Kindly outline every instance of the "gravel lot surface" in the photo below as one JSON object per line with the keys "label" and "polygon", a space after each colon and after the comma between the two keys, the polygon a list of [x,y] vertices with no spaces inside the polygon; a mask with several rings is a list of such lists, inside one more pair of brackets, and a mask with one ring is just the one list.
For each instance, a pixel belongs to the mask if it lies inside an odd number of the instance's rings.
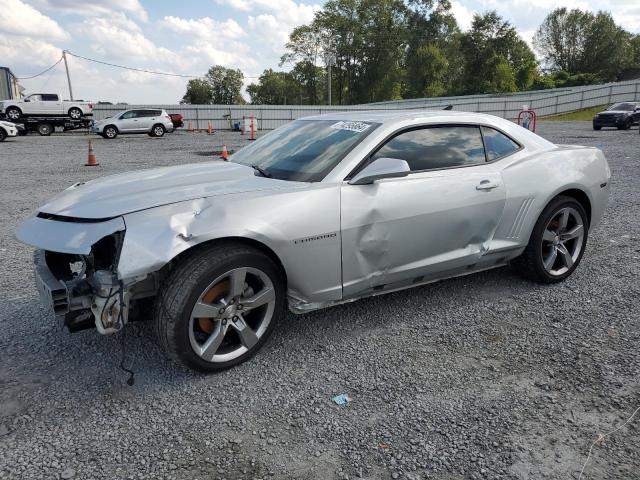
{"label": "gravel lot surface", "polygon": [[[103,337],[91,330],[70,335],[41,308],[33,284],[30,249],[12,238],[17,224],[45,200],[71,184],[107,174],[153,166],[205,161],[224,143],[233,148],[243,144],[239,133],[189,134],[181,132],[158,139],[141,136],[121,137],[111,142],[93,136],[99,167],[85,168],[87,137],[81,134],[19,137],[0,146],[0,479],[76,478],[81,479],[148,478],[152,479],[285,478],[577,479],[593,439],[623,423],[640,404],[640,192],[640,136],[637,129],[592,131],[589,123],[542,122],[539,133],[557,143],[596,145],[605,151],[613,172],[612,197],[603,223],[592,233],[583,263],[569,280],[556,286],[540,286],[523,280],[504,268],[300,316],[287,315],[263,350],[250,362],[220,374],[204,376],[174,365],[155,347],[147,323],[134,323],[127,329],[130,348],[137,353],[135,386],[129,388],[120,369],[120,337]],[[584,479],[640,479],[640,417],[594,448]],[[347,392],[354,400],[340,408],[330,398]]]}

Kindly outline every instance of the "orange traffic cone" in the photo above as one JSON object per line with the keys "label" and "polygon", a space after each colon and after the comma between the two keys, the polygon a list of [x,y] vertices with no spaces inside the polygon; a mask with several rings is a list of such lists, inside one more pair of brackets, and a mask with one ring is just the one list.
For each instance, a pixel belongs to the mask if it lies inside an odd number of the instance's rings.
{"label": "orange traffic cone", "polygon": [[212,126],[211,121],[208,121],[208,126],[207,131],[208,135],[212,135],[213,134],[213,130]]}
{"label": "orange traffic cone", "polygon": [[84,166],[98,166],[99,164],[96,159],[92,145],[92,141],[90,140],[89,139],[88,146],[88,155],[87,162]]}
{"label": "orange traffic cone", "polygon": [[221,158],[225,160],[226,162],[228,159],[228,155],[229,157],[228,151],[226,145],[223,145],[221,156]]}

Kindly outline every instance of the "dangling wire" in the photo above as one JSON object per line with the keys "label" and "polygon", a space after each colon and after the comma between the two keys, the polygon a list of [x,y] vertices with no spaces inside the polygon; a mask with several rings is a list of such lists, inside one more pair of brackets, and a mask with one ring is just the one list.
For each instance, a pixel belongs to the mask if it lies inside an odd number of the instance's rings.
{"label": "dangling wire", "polygon": [[128,369],[125,365],[126,355],[126,327],[124,321],[123,308],[124,310],[124,300],[123,298],[124,286],[122,281],[120,281],[120,288],[118,293],[119,295],[120,306],[118,315],[118,319],[121,325],[122,345],[121,343],[122,348],[121,352],[122,352],[120,365],[120,369],[129,374],[129,378],[127,379],[127,383],[129,386],[133,386],[135,382],[134,376],[134,372],[132,369],[135,362],[135,354]]}

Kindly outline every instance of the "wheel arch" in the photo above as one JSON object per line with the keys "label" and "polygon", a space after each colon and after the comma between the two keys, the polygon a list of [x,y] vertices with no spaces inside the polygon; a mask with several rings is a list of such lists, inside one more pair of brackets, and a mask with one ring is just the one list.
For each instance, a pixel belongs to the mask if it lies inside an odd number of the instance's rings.
{"label": "wheel arch", "polygon": [[107,128],[112,127],[119,133],[120,133],[119,129],[118,128],[115,124],[109,124],[104,126],[102,131],[106,130]]}
{"label": "wheel arch", "polygon": [[277,267],[281,274],[285,287],[287,286],[287,273],[283,263],[279,256],[276,254],[274,250],[264,243],[252,238],[236,236],[229,236],[212,239],[202,242],[187,249],[179,253],[160,269],[159,274],[161,279],[165,277],[172,270],[176,264],[181,262],[187,257],[199,251],[222,245],[242,245],[253,248],[263,253],[272,260]]}
{"label": "wheel arch", "polygon": [[79,106],[73,105],[68,108],[67,114],[70,115],[71,110],[79,110],[83,115],[83,110]]}
{"label": "wheel arch", "polygon": [[589,197],[585,191],[578,188],[572,188],[570,189],[564,190],[558,193],[552,198],[547,203],[547,205],[552,201],[559,196],[565,196],[570,197],[574,199],[581,204],[587,214],[587,221],[590,226],[592,222],[592,206],[591,201]]}

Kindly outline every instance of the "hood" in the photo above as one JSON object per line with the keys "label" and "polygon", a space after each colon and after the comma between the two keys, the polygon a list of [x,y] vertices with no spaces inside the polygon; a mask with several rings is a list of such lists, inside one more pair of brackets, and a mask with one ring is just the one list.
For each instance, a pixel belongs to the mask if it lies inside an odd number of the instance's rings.
{"label": "hood", "polygon": [[598,113],[597,115],[601,115],[612,114],[616,115],[625,114],[629,114],[633,113],[632,111],[622,110],[607,110],[599,112]]}
{"label": "hood", "polygon": [[217,161],[211,162],[137,171],[109,176],[72,186],[41,207],[38,211],[49,214],[86,219],[105,219],[158,206],[201,198],[253,191],[298,187],[306,184],[255,176],[252,168],[228,162]]}

